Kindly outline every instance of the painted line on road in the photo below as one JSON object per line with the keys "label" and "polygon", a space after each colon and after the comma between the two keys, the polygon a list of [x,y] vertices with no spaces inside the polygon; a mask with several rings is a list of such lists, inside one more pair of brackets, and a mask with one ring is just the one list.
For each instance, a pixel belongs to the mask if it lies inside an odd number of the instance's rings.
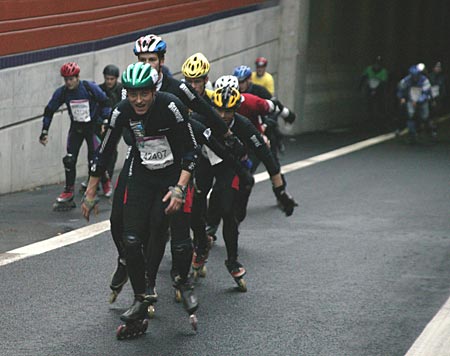
{"label": "painted line on road", "polygon": [[[322,154],[300,161],[285,165],[280,168],[284,174],[286,173],[304,168],[332,159],[375,145],[394,138],[396,134],[392,133],[382,135],[372,138],[347,146]],[[270,178],[269,174],[267,172],[263,172],[255,175],[255,183],[261,182]]]}
{"label": "painted line on road", "polygon": [[405,356],[448,356],[450,353],[450,297],[439,311],[427,325],[424,330],[416,340]]}
{"label": "painted line on road", "polygon": [[[38,242],[8,251],[0,255],[0,267],[20,260],[29,257],[34,256],[69,245],[88,239],[107,231],[111,228],[109,220],[105,220],[98,223],[93,224]],[[289,164],[281,167],[282,172],[286,173],[304,168],[322,162],[357,151],[391,139],[395,137],[394,133],[389,133],[369,139],[325,153],[300,161]],[[255,183],[261,182],[270,178],[267,172],[255,174]]]}
{"label": "painted line on road", "polygon": [[34,256],[69,245],[85,240],[100,234],[110,229],[110,224],[109,220],[106,220],[56,236],[52,238],[31,244],[12,250],[0,255],[0,267],[28,257]]}

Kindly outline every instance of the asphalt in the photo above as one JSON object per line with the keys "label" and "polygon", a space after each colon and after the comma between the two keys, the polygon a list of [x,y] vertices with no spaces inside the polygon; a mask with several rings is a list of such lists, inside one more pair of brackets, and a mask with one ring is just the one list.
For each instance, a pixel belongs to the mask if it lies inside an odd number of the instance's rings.
{"label": "asphalt", "polygon": [[[187,314],[174,301],[169,279],[170,255],[167,251],[161,266],[157,289],[160,297],[146,335],[136,340],[119,341],[114,338],[120,315],[131,303],[131,291],[128,284],[114,305],[108,305],[108,282],[115,265],[115,251],[108,232],[85,241],[0,267],[2,324],[0,355],[252,355],[371,355],[404,355],[450,295],[450,273],[449,178],[450,126],[446,121],[440,128],[439,141],[434,144],[426,140],[418,145],[407,145],[403,139],[393,140],[287,174],[288,189],[300,204],[293,216],[286,218],[277,208],[268,181],[256,184],[250,201],[247,218],[241,226],[240,243],[240,260],[247,269],[248,293],[237,292],[233,281],[224,268],[225,250],[221,236],[211,252],[207,277],[199,282],[196,289],[200,302],[199,331],[196,335],[190,327]],[[78,208],[68,213],[53,213],[50,207],[63,186],[53,185],[30,191],[0,196],[0,253],[85,226]],[[303,159],[375,136],[376,132],[346,130],[303,135],[287,140],[283,164]],[[106,199],[102,199],[100,215],[92,222],[108,219],[110,206]]]}

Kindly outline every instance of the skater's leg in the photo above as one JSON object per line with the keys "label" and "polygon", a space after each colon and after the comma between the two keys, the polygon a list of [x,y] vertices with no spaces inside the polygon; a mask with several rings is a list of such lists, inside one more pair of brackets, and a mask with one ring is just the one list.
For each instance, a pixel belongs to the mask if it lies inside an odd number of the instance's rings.
{"label": "skater's leg", "polygon": [[133,175],[127,179],[127,193],[123,213],[123,241],[125,249],[128,274],[134,291],[134,295],[145,295],[146,284],[145,281],[145,257],[143,251],[148,236],[149,226],[151,225],[150,214],[153,204],[158,204],[160,196],[154,186],[147,181],[144,175]]}
{"label": "skater's leg", "polygon": [[171,248],[173,269],[177,271],[182,281],[186,281],[188,276],[192,259],[193,247],[190,235],[191,215],[194,191],[192,187],[188,186],[185,203],[181,209],[170,217],[171,243]]}
{"label": "skater's leg", "polygon": [[195,184],[194,197],[192,205],[191,220],[191,228],[193,232],[194,242],[194,246],[196,250],[205,251],[208,249],[208,237],[206,231],[207,196],[212,186],[213,178],[213,174],[211,166],[205,159],[199,159],[195,173]]}
{"label": "skater's leg", "polygon": [[[164,215],[163,209],[163,205],[159,205],[155,204],[154,209],[156,210],[152,211],[152,216],[162,221],[156,226],[150,228],[149,235],[148,243],[146,247],[146,257],[147,279],[147,288],[154,288],[156,285],[156,279],[160,264],[164,255],[167,239],[168,223],[168,219]],[[157,209],[162,209],[157,215]]]}
{"label": "skater's leg", "polygon": [[76,165],[79,152],[84,138],[83,133],[75,129],[71,128],[68,135],[67,142],[67,155],[63,158],[63,162],[65,170],[66,183],[66,187],[73,187],[75,183],[76,175]]}

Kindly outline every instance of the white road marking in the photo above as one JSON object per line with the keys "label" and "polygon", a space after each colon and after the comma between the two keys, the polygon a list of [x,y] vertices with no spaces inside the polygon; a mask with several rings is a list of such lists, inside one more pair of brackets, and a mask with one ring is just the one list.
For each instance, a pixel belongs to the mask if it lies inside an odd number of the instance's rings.
{"label": "white road marking", "polygon": [[[34,256],[72,244],[91,238],[109,230],[110,226],[109,220],[105,220],[91,225],[56,236],[51,238],[9,251],[0,255],[0,267],[20,260],[29,257]],[[341,148],[300,161],[289,164],[281,167],[283,173],[286,173],[297,170],[359,150],[391,139],[396,136],[391,133],[369,139]],[[255,183],[261,182],[270,178],[267,172],[255,174]]]}
{"label": "white road marking", "polygon": [[429,323],[421,334],[408,351],[405,356],[450,356],[450,297],[439,311]]}
{"label": "white road marking", "polygon": [[110,230],[110,224],[109,220],[106,220],[81,228],[38,242],[31,244],[12,250],[0,255],[0,267],[16,261],[29,257],[37,255],[69,245],[91,238],[104,232]]}

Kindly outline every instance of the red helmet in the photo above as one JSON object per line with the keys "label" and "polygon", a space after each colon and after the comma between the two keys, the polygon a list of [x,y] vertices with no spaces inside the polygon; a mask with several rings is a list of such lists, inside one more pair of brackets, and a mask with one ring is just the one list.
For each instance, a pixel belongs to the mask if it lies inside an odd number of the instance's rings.
{"label": "red helmet", "polygon": [[261,66],[265,66],[263,67],[267,66],[268,60],[264,57],[259,57],[257,58],[256,58],[255,62],[256,66],[260,67]]}
{"label": "red helmet", "polygon": [[63,65],[60,70],[61,76],[66,77],[75,76],[79,74],[80,72],[80,68],[77,63],[73,62],[68,62]]}

